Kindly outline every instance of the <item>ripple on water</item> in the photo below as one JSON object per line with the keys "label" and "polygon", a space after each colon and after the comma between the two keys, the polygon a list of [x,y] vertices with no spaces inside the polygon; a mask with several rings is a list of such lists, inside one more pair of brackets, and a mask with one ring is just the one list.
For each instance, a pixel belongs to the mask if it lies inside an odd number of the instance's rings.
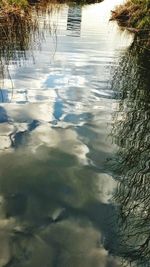
{"label": "ripple on water", "polygon": [[107,0],[102,3],[83,7],[62,5],[57,12],[39,15],[39,32],[32,37],[22,53],[19,49],[14,51],[13,57],[6,60],[2,57],[4,73],[1,80],[0,103],[0,192],[3,200],[0,205],[0,259],[0,266],[8,265],[17,267],[44,266],[98,267],[119,266],[118,260],[111,256],[111,251],[115,254],[119,246],[117,237],[115,221],[116,209],[110,200],[116,184],[106,166],[106,161],[117,151],[109,135],[111,131],[112,115],[118,108],[118,100],[121,95],[112,88],[113,73],[118,65],[118,59],[131,42],[132,37],[128,35],[122,35],[116,25],[108,22],[110,8]]}

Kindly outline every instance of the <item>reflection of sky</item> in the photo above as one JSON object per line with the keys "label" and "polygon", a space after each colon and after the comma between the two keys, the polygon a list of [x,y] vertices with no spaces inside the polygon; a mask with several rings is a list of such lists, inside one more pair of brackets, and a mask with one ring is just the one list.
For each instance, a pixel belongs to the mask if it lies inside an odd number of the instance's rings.
{"label": "reflection of sky", "polygon": [[[128,46],[131,40],[131,36],[120,34],[118,27],[112,23],[108,23],[108,15],[110,11],[108,3],[112,5],[117,1],[106,0],[102,3],[83,7],[82,12],[76,20],[82,24],[78,28],[79,34],[71,34],[76,27],[67,27],[67,20],[68,8],[65,4],[58,13],[52,13],[51,22],[53,29],[51,37],[46,30],[41,52],[36,47],[33,51],[35,62],[33,63],[30,56],[20,68],[10,63],[9,69],[12,80],[4,79],[3,100],[0,109],[0,193],[4,196],[0,208],[0,238],[1,242],[0,257],[0,267],[9,261],[12,256],[10,237],[12,233],[17,236],[17,230],[22,237],[22,230],[30,224],[34,226],[32,238],[21,237],[21,247],[26,250],[30,261],[24,258],[15,267],[43,266],[43,260],[46,266],[111,267],[119,265],[109,254],[108,250],[112,250],[116,243],[111,234],[111,227],[105,226],[109,221],[107,214],[112,217],[113,208],[109,202],[116,183],[104,167],[104,162],[111,156],[115,149],[109,138],[110,126],[112,113],[116,108],[116,101],[117,95],[110,89],[111,79],[111,73],[117,63],[117,59],[124,48]],[[52,218],[60,210],[57,224],[45,221]],[[17,256],[21,254],[19,241],[16,241]],[[107,243],[108,251],[104,247],[104,243]],[[43,21],[41,16],[41,26]]]}
{"label": "reflection of sky", "polygon": [[[27,259],[22,256],[21,261],[18,265],[17,260],[15,266],[41,266],[42,261],[46,264],[48,260],[50,266],[54,266],[53,261],[61,262],[61,266],[84,266],[95,267],[100,266],[104,267],[111,266],[118,266],[117,262],[108,252],[103,246],[104,242],[112,249],[116,242],[112,234],[112,226],[110,220],[114,211],[113,205],[109,205],[108,198],[114,186],[109,176],[105,174],[98,174],[89,167],[83,167],[82,163],[77,162],[76,157],[70,155],[70,145],[74,146],[75,136],[73,141],[73,135],[69,129],[67,134],[64,129],[65,136],[61,136],[60,140],[57,132],[50,135],[54,142],[58,142],[57,149],[55,147],[47,148],[44,145],[37,148],[36,153],[29,152],[27,147],[22,150],[17,150],[13,159],[11,153],[6,153],[0,157],[1,177],[0,176],[1,193],[5,197],[1,201],[0,237],[1,247],[0,252],[2,256],[0,261],[6,263],[11,257],[11,253],[17,253],[15,257],[19,257],[19,252],[22,248],[29,255],[28,260],[30,265],[27,264]],[[15,252],[11,247],[10,235],[15,237]],[[39,145],[38,134],[35,139],[32,134],[33,141]],[[48,130],[45,125],[45,129],[41,129],[37,128],[39,133]],[[46,136],[43,136],[43,141],[47,143]],[[5,219],[6,212],[9,219]],[[106,225],[110,222],[109,229]]]}
{"label": "reflection of sky", "polygon": [[[63,6],[59,12],[51,14],[50,22],[52,29],[52,36],[45,34],[46,38],[43,44],[42,52],[37,50],[33,51],[35,60],[34,65],[29,57],[29,64],[24,64],[21,68],[17,68],[14,64],[9,66],[10,74],[13,80],[5,79],[5,88],[1,92],[2,102],[11,102],[12,104],[3,105],[4,111],[0,114],[6,113],[5,117],[9,117],[10,121],[24,122],[31,123],[32,119],[42,122],[51,122],[54,126],[65,127],[68,125],[80,125],[90,120],[88,116],[81,120],[82,114],[91,114],[91,116],[102,120],[108,119],[114,107],[112,99],[117,97],[110,88],[111,70],[115,65],[117,61],[117,51],[121,49],[122,45],[126,46],[130,41],[130,37],[121,35],[116,25],[108,22],[110,11],[110,7],[107,0],[99,4],[87,6],[82,8],[82,17],[79,10],[74,12],[70,8],[70,12],[68,15],[68,6]],[[68,36],[67,19],[67,15],[72,16],[76,15],[77,18],[74,22],[72,18],[71,23],[78,23],[78,11],[81,22],[80,37]],[[57,28],[57,48],[52,58],[51,52],[55,46],[56,39],[54,37],[54,33]],[[112,8],[116,1],[111,1]],[[43,18],[40,18],[42,26]]]}
{"label": "reflection of sky", "polygon": [[[64,6],[60,11],[52,14],[51,17],[51,27],[57,30],[57,40],[55,40],[54,32],[53,29],[51,38],[46,32],[46,40],[44,41],[42,51],[33,51],[35,60],[35,64],[29,59],[30,64],[25,64],[19,70],[14,64],[9,67],[11,76],[13,79],[13,97],[12,94],[12,90],[10,90],[10,97],[12,102],[20,102],[27,101],[31,102],[40,100],[47,101],[52,97],[50,91],[45,92],[46,89],[63,89],[66,93],[66,89],[70,86],[89,87],[96,87],[97,92],[102,83],[102,91],[104,91],[103,82],[109,81],[110,66],[115,64],[116,50],[121,49],[122,46],[128,45],[131,39],[130,37],[124,34],[120,34],[117,26],[113,23],[109,23],[107,15],[110,15],[110,1],[107,0],[99,4],[87,6],[82,8],[81,37],[75,37],[67,36],[67,24],[68,7]],[[12,84],[9,80],[5,80],[5,88],[11,88]],[[56,44],[56,51],[51,58],[51,51],[54,49]],[[120,2],[116,0],[117,1],[111,1],[112,9],[115,2]],[[5,97],[8,93],[3,92]]]}

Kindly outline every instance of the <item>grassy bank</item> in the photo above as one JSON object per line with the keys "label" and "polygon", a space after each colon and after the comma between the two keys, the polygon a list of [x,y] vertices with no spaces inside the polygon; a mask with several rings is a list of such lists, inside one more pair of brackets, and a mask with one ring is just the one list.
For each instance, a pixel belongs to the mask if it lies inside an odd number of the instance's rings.
{"label": "grassy bank", "polygon": [[30,13],[31,9],[32,6],[35,5],[47,7],[48,4],[53,3],[60,3],[58,4],[65,3],[69,3],[67,4],[74,3],[81,5],[90,4],[103,1],[104,0],[0,0],[0,23],[1,23],[3,19],[14,17],[23,18],[25,19]]}
{"label": "grassy bank", "polygon": [[113,11],[112,12],[112,20],[117,20],[120,25],[123,26],[136,29],[137,31],[146,30],[144,31],[150,30],[150,0],[127,0],[127,2],[123,5],[116,7],[117,8]]}
{"label": "grassy bank", "polygon": [[27,7],[28,5],[28,1],[26,0],[0,0],[0,6],[1,10],[5,10],[4,9],[6,10],[7,8],[10,9],[8,8],[13,9],[21,8],[23,9]]}
{"label": "grassy bank", "polygon": [[27,18],[29,16],[29,12],[30,8],[29,4],[27,0],[0,0],[0,23],[6,22],[10,19],[18,19],[16,18],[22,19]]}

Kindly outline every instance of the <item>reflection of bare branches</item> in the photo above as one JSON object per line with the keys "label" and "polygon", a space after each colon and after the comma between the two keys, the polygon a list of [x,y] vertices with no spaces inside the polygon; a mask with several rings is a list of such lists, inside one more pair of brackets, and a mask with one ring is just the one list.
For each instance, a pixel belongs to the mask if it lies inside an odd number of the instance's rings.
{"label": "reflection of bare branches", "polygon": [[[0,26],[1,29],[0,34],[0,71],[1,75],[0,79],[1,83],[1,94],[3,94],[4,82],[7,77],[11,85],[11,96],[9,100],[10,100],[10,102],[13,97],[13,88],[14,88],[12,79],[10,73],[9,67],[10,63],[15,65],[19,64],[20,66],[22,58],[24,61],[26,58],[26,54],[25,52],[28,48],[32,40],[33,36],[37,29],[37,22],[26,21],[18,20],[16,17],[16,20],[10,20],[9,23],[1,23]],[[4,97],[2,95],[1,99],[2,103],[4,101]],[[32,30],[33,34],[31,36],[31,32]]]}
{"label": "reflection of bare branches", "polygon": [[[11,97],[9,97],[9,101],[11,101],[13,97],[13,89],[14,87],[12,78],[11,78],[9,66],[12,65],[21,66],[26,59],[26,51],[30,50],[33,60],[34,62],[34,57],[32,47],[33,46],[38,44],[38,47],[44,39],[43,33],[44,25],[43,26],[43,30],[41,27],[38,22],[38,14],[33,12],[33,16],[29,20],[25,21],[16,17],[13,17],[13,19],[6,23],[4,22],[0,23],[0,79],[0,83],[1,81],[0,87],[1,101],[3,102],[5,101],[3,93],[4,93],[4,89],[5,85],[4,83],[5,79],[8,79],[10,83],[11,89]],[[49,30],[50,28],[51,27],[49,23]]]}
{"label": "reflection of bare branches", "polygon": [[137,51],[136,41],[135,41],[120,63],[118,70],[116,72],[113,87],[118,88],[121,94],[121,99],[119,103],[119,111],[114,117],[113,137],[115,142],[120,148],[118,154],[118,158],[116,178],[118,181],[118,187],[116,191],[115,198],[120,208],[120,231],[122,242],[121,253],[125,258],[132,262],[133,266],[135,261],[140,266],[149,266],[150,260],[150,189],[150,160],[149,156],[150,148],[149,134],[150,128],[149,122],[150,116],[149,104],[150,94],[150,72],[148,67],[149,63],[149,54],[148,50],[143,48],[141,51]]}
{"label": "reflection of bare branches", "polygon": [[0,22],[0,29],[1,27],[0,36],[0,72],[1,76],[0,78],[1,84],[0,89],[1,87],[1,100],[5,102],[3,95],[4,82],[7,77],[10,82],[11,86],[11,101],[13,97],[13,81],[10,75],[9,66],[14,64],[20,67],[26,61],[27,57],[26,52],[29,51],[34,63],[34,55],[33,50],[37,48],[41,50],[41,45],[45,38],[45,34],[49,33],[52,37],[54,42],[54,51],[52,51],[53,59],[56,52],[57,46],[57,33],[58,21],[54,24],[52,20],[52,16],[60,11],[61,5],[57,3],[48,3],[48,1],[43,1],[40,3],[36,3],[32,11],[32,17],[31,15],[27,21],[16,16],[14,16],[8,20],[6,24],[4,21]]}

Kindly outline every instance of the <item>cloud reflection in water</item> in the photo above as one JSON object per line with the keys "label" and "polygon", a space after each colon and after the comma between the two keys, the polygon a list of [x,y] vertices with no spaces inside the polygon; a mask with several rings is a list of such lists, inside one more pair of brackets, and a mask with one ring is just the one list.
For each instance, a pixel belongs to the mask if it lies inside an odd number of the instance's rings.
{"label": "cloud reflection in water", "polygon": [[[104,167],[105,160],[113,155],[115,148],[108,137],[112,115],[116,107],[116,96],[110,87],[111,81],[111,70],[115,67],[118,54],[116,45],[120,36],[116,28],[112,34],[108,30],[108,21],[102,19],[107,15],[102,13],[102,6],[109,8],[106,1],[106,7],[104,3],[83,7],[79,20],[81,25],[77,28],[80,32],[76,37],[68,32],[67,21],[68,8],[65,4],[60,11],[61,16],[53,14],[54,29],[58,36],[51,35],[45,30],[45,38],[41,51],[33,45],[34,62],[29,50],[25,62],[20,68],[10,60],[8,68],[13,82],[13,94],[11,80],[4,76],[4,88],[6,101],[2,101],[0,113],[0,134],[1,138],[0,151],[0,191],[1,199],[0,222],[0,266],[21,267],[37,266],[104,267],[118,267],[118,262],[114,257],[110,256],[110,252],[117,251],[117,241],[114,217],[116,210],[110,199],[115,186],[111,176]],[[125,46],[130,43],[131,38],[127,41],[125,37]],[[41,16],[41,23],[46,17]],[[118,38],[115,42],[113,34]],[[75,30],[72,26],[71,31]]]}

